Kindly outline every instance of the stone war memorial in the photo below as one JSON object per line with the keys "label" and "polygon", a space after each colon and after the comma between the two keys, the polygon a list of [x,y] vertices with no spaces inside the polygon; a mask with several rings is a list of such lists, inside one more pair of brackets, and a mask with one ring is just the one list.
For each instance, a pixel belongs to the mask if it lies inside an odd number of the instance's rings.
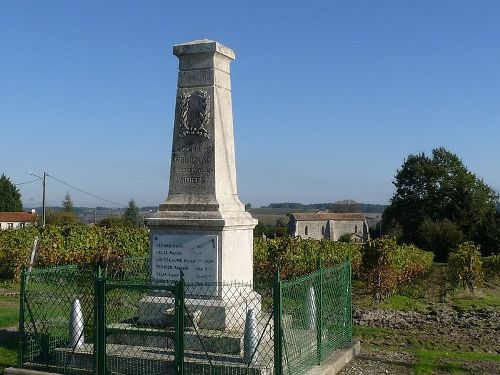
{"label": "stone war memorial", "polygon": [[91,266],[68,265],[22,271],[20,283],[19,341],[19,369],[5,369],[6,375],[31,373],[32,369],[52,374],[157,374],[264,375],[337,373],[359,350],[359,342],[352,343],[351,264],[347,261],[333,268],[323,269],[318,259],[316,271],[291,280],[281,281],[277,263],[273,277],[255,291],[253,261],[253,230],[257,223],[239,200],[237,189],[230,75],[230,64],[236,57],[232,50],[215,41],[198,40],[173,46],[173,53],[180,59],[173,126],[170,177],[167,197],[154,214],[146,219],[150,239],[148,256],[112,259],[108,257]]}
{"label": "stone war memorial", "polygon": [[[145,221],[150,231],[151,277],[157,281],[178,281],[182,271],[185,283],[194,285],[187,290],[188,306],[197,317],[199,326],[203,328],[243,328],[246,314],[244,298],[234,298],[231,285],[246,285],[251,288],[253,277],[253,229],[257,223],[245,210],[237,195],[230,75],[230,63],[235,57],[234,52],[220,43],[208,40],[200,40],[174,46],[174,53],[179,59],[179,67],[172,146],[169,192],[165,202],[161,203],[157,213]],[[156,296],[143,301],[141,322],[151,322],[157,319],[150,311],[158,309],[158,304],[173,307],[172,297],[159,300]],[[195,283],[204,283],[203,287],[196,287]],[[259,297],[254,293],[252,299]]]}

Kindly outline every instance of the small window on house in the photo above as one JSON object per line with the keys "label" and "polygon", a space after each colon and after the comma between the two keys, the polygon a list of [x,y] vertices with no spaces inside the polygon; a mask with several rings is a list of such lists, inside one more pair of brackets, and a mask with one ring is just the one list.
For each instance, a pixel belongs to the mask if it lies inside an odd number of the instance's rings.
{"label": "small window on house", "polygon": [[325,228],[323,225],[321,231],[322,235],[325,235]]}
{"label": "small window on house", "polygon": [[25,223],[19,223],[19,228],[24,229],[25,227]]}
{"label": "small window on house", "polygon": [[305,228],[305,232],[304,232],[307,237],[308,233],[308,227],[306,224]]}
{"label": "small window on house", "polygon": [[357,233],[358,231],[358,227],[356,224],[354,227],[354,233]]}
{"label": "small window on house", "polygon": [[13,223],[8,223],[8,229],[12,229],[13,227]]}

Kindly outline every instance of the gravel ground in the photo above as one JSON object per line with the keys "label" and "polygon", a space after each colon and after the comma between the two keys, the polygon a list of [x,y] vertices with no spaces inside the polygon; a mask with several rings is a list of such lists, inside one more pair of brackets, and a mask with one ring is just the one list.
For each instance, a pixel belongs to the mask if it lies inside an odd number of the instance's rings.
{"label": "gravel ground", "polygon": [[407,353],[383,351],[378,351],[364,350],[361,347],[361,354],[349,363],[339,374],[342,375],[364,375],[387,374],[395,375],[412,374],[412,365],[415,361],[414,357]]}

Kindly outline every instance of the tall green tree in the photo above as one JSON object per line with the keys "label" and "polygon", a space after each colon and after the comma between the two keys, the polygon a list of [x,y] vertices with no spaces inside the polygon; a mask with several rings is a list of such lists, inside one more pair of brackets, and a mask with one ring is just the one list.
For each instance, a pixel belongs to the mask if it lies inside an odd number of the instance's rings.
{"label": "tall green tree", "polygon": [[61,211],[49,213],[47,219],[47,224],[59,226],[63,226],[74,225],[80,224],[80,221],[75,211],[73,203],[69,192],[67,192],[62,203],[63,208]]}
{"label": "tall green tree", "polygon": [[0,212],[19,212],[23,210],[21,199],[21,195],[17,187],[11,182],[9,178],[2,174],[0,178]]}
{"label": "tall green tree", "polygon": [[63,209],[63,211],[68,212],[73,212],[75,211],[73,203],[70,195],[67,191],[64,199],[62,203]]}
{"label": "tall green tree", "polygon": [[498,194],[483,181],[467,169],[459,157],[443,148],[438,148],[433,150],[430,157],[423,153],[415,155],[409,155],[395,175],[394,185],[396,189],[389,206],[383,214],[383,228],[386,233],[398,229],[401,234],[401,241],[416,244],[428,250],[433,250],[428,238],[438,238],[440,249],[448,247],[444,254],[437,254],[441,259],[446,258],[448,252],[454,244],[443,245],[442,240],[453,237],[448,234],[440,236],[434,236],[435,228],[444,228],[454,233],[459,231],[465,240],[471,240],[480,243],[485,254],[497,252],[500,246],[500,229],[496,222],[497,212]]}
{"label": "tall green tree", "polygon": [[143,218],[138,207],[133,199],[131,199],[128,204],[127,208],[125,210],[123,217],[124,220],[132,226],[135,227],[143,227]]}

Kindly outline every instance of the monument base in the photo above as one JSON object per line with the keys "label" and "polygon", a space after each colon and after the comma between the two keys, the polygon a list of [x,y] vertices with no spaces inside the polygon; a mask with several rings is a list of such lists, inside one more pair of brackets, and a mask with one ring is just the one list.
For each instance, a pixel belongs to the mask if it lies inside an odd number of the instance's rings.
{"label": "monument base", "polygon": [[[222,299],[216,298],[185,298],[185,305],[189,318],[185,320],[186,326],[196,326],[196,328],[210,330],[217,330],[242,333],[244,331],[246,315],[248,310],[253,310],[256,316],[260,316],[261,308],[261,296],[254,291],[249,291],[246,287],[239,296],[236,289],[233,298]],[[139,324],[144,325],[166,327],[172,327],[174,322],[175,306],[175,301],[173,297],[157,296],[152,295],[143,298],[139,303],[138,320]]]}
{"label": "monument base", "polygon": [[[151,275],[153,280],[162,281],[178,281],[182,269],[186,284],[195,283],[211,283],[215,285],[230,285],[235,283],[253,285],[253,229],[258,222],[250,214],[244,211],[223,212],[203,211],[160,211],[145,220],[150,232]],[[205,293],[190,293],[187,290],[186,294],[202,295]],[[217,297],[223,297],[218,292]]]}

